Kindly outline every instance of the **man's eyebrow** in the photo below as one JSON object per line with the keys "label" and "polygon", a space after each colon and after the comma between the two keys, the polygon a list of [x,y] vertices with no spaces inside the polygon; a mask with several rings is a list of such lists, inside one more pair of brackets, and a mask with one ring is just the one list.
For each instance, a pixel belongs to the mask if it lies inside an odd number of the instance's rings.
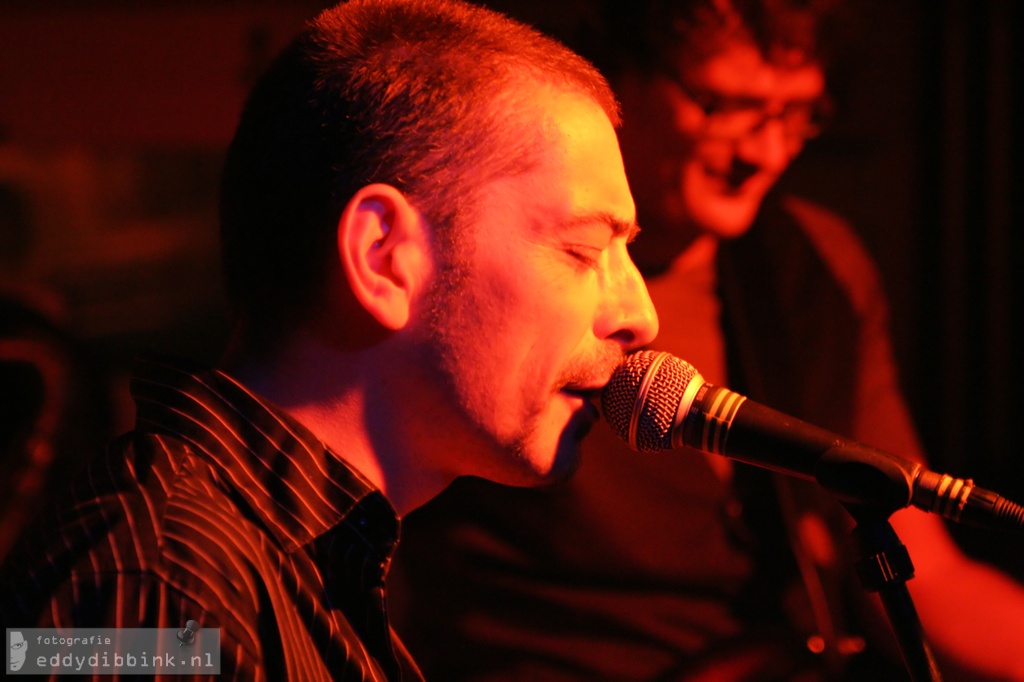
{"label": "man's eyebrow", "polygon": [[614,236],[619,237],[625,237],[627,242],[632,242],[642,229],[636,221],[625,221],[608,212],[602,211],[593,212],[575,215],[568,218],[559,225],[560,230],[597,223],[602,223],[611,228]]}

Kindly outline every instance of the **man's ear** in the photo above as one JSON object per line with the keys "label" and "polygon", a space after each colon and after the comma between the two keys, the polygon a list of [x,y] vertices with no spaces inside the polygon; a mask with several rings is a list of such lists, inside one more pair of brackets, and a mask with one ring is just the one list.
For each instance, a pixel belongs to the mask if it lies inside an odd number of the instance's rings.
{"label": "man's ear", "polygon": [[358,190],[348,202],[339,220],[337,235],[340,260],[347,280],[357,300],[384,327],[394,330],[404,327],[409,319],[414,297],[422,289],[432,270],[432,260],[428,225],[423,217],[409,202],[404,194],[389,184],[372,184]]}

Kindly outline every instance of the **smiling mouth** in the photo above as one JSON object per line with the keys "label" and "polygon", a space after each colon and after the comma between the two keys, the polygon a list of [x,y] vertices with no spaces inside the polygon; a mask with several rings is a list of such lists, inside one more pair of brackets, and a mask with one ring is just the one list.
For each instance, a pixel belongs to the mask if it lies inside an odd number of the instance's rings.
{"label": "smiling mouth", "polygon": [[720,183],[729,193],[740,194],[750,185],[750,181],[759,174],[758,168],[752,166],[733,163],[724,168],[718,168],[707,165],[704,166],[705,174]]}

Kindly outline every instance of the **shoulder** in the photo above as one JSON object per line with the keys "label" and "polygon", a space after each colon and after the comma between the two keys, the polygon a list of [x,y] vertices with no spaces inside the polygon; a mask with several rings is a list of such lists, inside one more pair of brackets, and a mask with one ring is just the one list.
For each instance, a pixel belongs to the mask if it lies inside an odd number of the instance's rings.
{"label": "shoulder", "polygon": [[[260,599],[254,577],[259,571],[256,565],[263,543],[226,493],[220,491],[209,471],[180,440],[152,434],[130,434],[115,442],[105,456],[84,470],[73,488],[26,536],[4,564],[0,609],[10,622],[65,624],[83,627],[181,627],[182,619],[215,620],[230,631],[233,623],[250,618],[259,608]],[[252,639],[240,631],[236,639]]]}
{"label": "shoulder", "polygon": [[779,198],[780,207],[791,216],[799,228],[805,235],[818,255],[846,293],[857,312],[863,315],[884,300],[881,278],[873,257],[851,224],[844,218],[827,208],[809,200],[791,195],[786,195]]}
{"label": "shoulder", "polygon": [[[153,572],[75,571],[40,602],[26,609],[28,601],[12,602],[10,593],[0,595],[0,619],[9,627],[58,629],[77,628],[91,629],[154,628],[182,630],[189,621],[196,621],[204,631],[218,631],[220,674],[251,680],[261,679],[264,658],[263,643],[251,633],[251,627],[239,621],[229,605],[218,605],[211,610],[202,596],[183,591],[164,576]],[[6,585],[2,592],[9,592]]]}

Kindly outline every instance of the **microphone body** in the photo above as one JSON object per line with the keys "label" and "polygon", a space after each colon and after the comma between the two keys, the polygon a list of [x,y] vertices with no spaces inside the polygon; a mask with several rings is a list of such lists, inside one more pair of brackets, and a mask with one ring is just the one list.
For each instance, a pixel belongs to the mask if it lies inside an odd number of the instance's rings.
{"label": "microphone body", "polygon": [[688,447],[775,471],[816,481],[842,502],[893,511],[912,505],[957,522],[1000,527],[1024,528],[1024,508],[977,486],[971,481],[929,471],[923,465],[856,442],[757,403],[733,391],[707,383],[691,365],[667,353],[640,351],[631,356],[617,369],[602,393],[602,411],[613,430],[635,450],[654,452]]}

